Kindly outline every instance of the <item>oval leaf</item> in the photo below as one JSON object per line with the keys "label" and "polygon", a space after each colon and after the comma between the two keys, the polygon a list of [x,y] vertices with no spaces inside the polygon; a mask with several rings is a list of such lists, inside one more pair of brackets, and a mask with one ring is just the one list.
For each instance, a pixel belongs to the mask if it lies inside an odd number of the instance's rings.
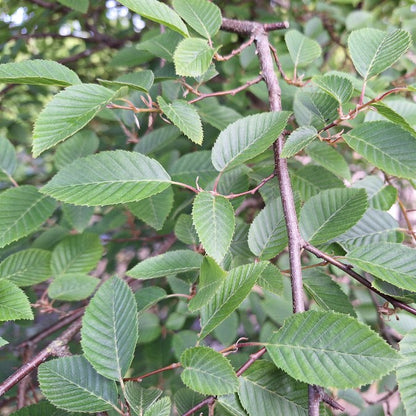
{"label": "oval leaf", "polygon": [[285,35],[285,39],[286,45],[295,67],[301,67],[306,65],[312,62],[321,55],[321,48],[319,44],[314,40],[307,37],[298,31],[296,30],[289,30]]}
{"label": "oval leaf", "polygon": [[209,68],[213,58],[215,51],[208,43],[206,40],[198,38],[186,38],[179,43],[174,53],[173,60],[174,58],[175,69],[176,73],[181,76],[198,77],[204,74]]}
{"label": "oval leaf", "polygon": [[35,122],[33,134],[33,156],[36,157],[46,150],[71,136],[80,130],[94,118],[96,114],[102,110],[117,94],[117,92],[95,84],[82,84],[69,87],[56,95],[44,108]]}
{"label": "oval leaf", "polygon": [[239,165],[265,151],[278,137],[286,125],[290,113],[285,111],[256,114],[242,118],[231,124],[223,131],[220,134],[212,150],[212,162],[215,168],[220,171]]}
{"label": "oval leaf", "polygon": [[20,62],[1,64],[0,67],[0,83],[24,84],[37,85],[53,85],[66,87],[75,84],[81,84],[81,81],[76,73],[63,65],[53,61],[43,60],[28,60]]}
{"label": "oval leaf", "polygon": [[370,28],[364,28],[352,32],[348,39],[348,46],[353,63],[358,73],[366,80],[378,74],[391,66],[407,51],[411,44],[411,36],[407,31],[399,29],[389,33]]}
{"label": "oval leaf", "polygon": [[194,347],[184,351],[181,356],[181,363],[184,369],[181,375],[182,381],[191,389],[200,393],[208,395],[220,395],[232,393],[238,390],[239,386],[239,381],[229,361],[221,353],[217,352],[210,348],[206,347]]}
{"label": "oval leaf", "polygon": [[13,283],[4,279],[0,279],[0,321],[4,321],[26,319],[33,319],[33,313],[30,306],[29,300],[25,293]]}
{"label": "oval leaf", "polygon": [[314,83],[321,89],[334,98],[338,101],[340,105],[349,101],[354,91],[353,85],[351,81],[345,77],[339,76],[340,75],[330,74],[332,75],[316,76],[313,79]]}
{"label": "oval leaf", "polygon": [[65,202],[77,205],[86,205],[91,206],[116,204],[141,200],[164,190],[169,186],[170,177],[162,166],[155,160],[136,152],[130,152],[122,150],[102,152],[98,154],[78,159],[58,172],[41,190],[45,193]]}
{"label": "oval leaf", "polygon": [[149,279],[182,273],[195,270],[199,270],[203,257],[202,255],[190,250],[178,250],[176,251],[172,251],[153,257],[151,257],[141,262],[127,272],[129,276],[140,279]]}
{"label": "oval leaf", "polygon": [[360,126],[353,129],[343,136],[348,145],[377,167],[389,174],[403,178],[412,179],[416,178],[416,159],[414,156],[416,153],[416,139],[407,131],[395,124],[387,121],[375,121],[361,124]]}
{"label": "oval leaf", "polygon": [[134,296],[127,284],[118,278],[113,277],[102,285],[90,302],[85,311],[81,333],[81,343],[85,356],[99,374],[114,380],[121,380],[129,368],[132,360],[138,337],[137,308]]}
{"label": "oval leaf", "polygon": [[48,289],[48,296],[53,299],[64,301],[79,301],[88,298],[93,293],[99,282],[98,278],[87,275],[81,274],[65,274],[53,280]]}
{"label": "oval leaf", "polygon": [[8,189],[0,194],[0,248],[5,246],[35,231],[48,219],[55,209],[56,204],[52,199],[42,194],[33,186],[29,185],[25,185],[17,188]]}
{"label": "oval leaf", "polygon": [[217,33],[222,23],[221,11],[218,6],[206,0],[173,0],[173,7],[185,21],[198,33],[208,39],[209,39]]}
{"label": "oval leaf", "polygon": [[296,314],[286,320],[282,328],[273,334],[267,346],[268,351],[274,363],[295,379],[320,386],[340,388],[357,387],[368,384],[393,370],[400,360],[399,354],[367,326],[349,316],[328,311],[324,312],[310,311]]}
{"label": "oval leaf", "polygon": [[289,135],[281,153],[281,157],[285,158],[289,158],[295,155],[299,152],[312,141],[317,137],[317,131],[315,127],[311,126],[301,126],[295,130]]}
{"label": "oval leaf", "polygon": [[330,189],[322,192],[306,201],[300,213],[300,228],[303,238],[313,244],[322,244],[343,233],[357,223],[364,214],[367,208],[367,193],[362,189],[345,188],[343,189]]}
{"label": "oval leaf", "polygon": [[192,216],[194,225],[203,246],[208,255],[212,257],[219,263],[222,261],[231,244],[235,226],[235,220],[234,211],[230,201],[223,197],[206,192],[200,192],[196,197],[193,204]]}
{"label": "oval leaf", "polygon": [[399,287],[405,289],[416,292],[416,271],[414,266],[416,261],[416,250],[401,244],[380,242],[380,243],[358,247],[348,253],[346,257],[348,261],[367,272],[372,274],[380,279]]}
{"label": "oval leaf", "polygon": [[48,400],[57,407],[70,411],[88,412],[88,413],[105,411],[116,407],[117,401],[117,389],[115,383],[99,375],[84,357],[80,356],[73,356],[55,359],[39,365],[38,376],[41,390]]}

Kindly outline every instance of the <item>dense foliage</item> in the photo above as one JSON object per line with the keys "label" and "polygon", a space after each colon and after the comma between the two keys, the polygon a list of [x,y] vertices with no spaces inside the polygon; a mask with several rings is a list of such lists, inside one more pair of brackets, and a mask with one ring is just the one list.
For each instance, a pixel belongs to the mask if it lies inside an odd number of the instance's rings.
{"label": "dense foliage", "polygon": [[408,1],[289,1],[127,0],[102,2],[97,0],[7,1],[0,15],[0,96],[0,321],[5,322],[0,328],[0,415],[74,415],[84,413],[104,415],[311,415],[412,415],[416,413],[416,308],[416,237],[412,223],[416,169],[415,3]]}

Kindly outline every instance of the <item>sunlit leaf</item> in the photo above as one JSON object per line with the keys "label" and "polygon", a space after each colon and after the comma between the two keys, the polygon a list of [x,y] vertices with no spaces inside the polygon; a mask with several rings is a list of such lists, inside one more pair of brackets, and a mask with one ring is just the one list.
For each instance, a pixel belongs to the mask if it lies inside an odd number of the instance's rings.
{"label": "sunlit leaf", "polygon": [[333,74],[328,75],[320,76],[315,76],[313,79],[314,83],[321,89],[334,98],[338,101],[340,105],[344,103],[348,102],[352,95],[354,90],[352,82],[346,78]]}
{"label": "sunlit leaf", "polygon": [[4,321],[24,319],[33,319],[33,313],[30,306],[29,300],[24,292],[13,283],[5,279],[0,279],[0,321]]}
{"label": "sunlit leaf", "polygon": [[285,41],[290,55],[295,67],[304,67],[312,62],[321,55],[321,48],[318,43],[314,40],[309,38],[296,30],[289,30],[285,35]]}

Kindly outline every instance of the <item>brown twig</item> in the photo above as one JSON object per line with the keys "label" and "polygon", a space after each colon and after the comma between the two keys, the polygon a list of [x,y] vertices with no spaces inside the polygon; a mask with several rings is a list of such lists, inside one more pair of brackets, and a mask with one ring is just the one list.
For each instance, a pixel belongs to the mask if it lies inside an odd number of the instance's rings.
{"label": "brown twig", "polygon": [[154,370],[143,375],[138,377],[126,378],[123,379],[124,382],[131,381],[137,382],[141,382],[144,378],[150,377],[150,376],[181,367],[181,362],[176,362],[178,363],[173,363],[168,366]]}

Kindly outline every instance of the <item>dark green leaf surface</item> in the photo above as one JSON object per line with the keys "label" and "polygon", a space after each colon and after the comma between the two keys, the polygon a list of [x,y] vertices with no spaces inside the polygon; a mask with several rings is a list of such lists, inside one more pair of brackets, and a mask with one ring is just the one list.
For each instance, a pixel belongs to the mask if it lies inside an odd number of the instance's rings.
{"label": "dark green leaf surface", "polygon": [[171,401],[169,397],[163,397],[151,405],[146,411],[144,415],[145,416],[170,416],[171,414]]}
{"label": "dark green leaf surface", "polygon": [[181,356],[181,364],[184,369],[181,374],[181,378],[185,385],[194,390],[200,393],[210,395],[219,395],[232,393],[238,390],[239,382],[237,377],[229,361],[222,354],[207,347],[196,347],[185,350]]}
{"label": "dark green leaf surface", "polygon": [[292,132],[287,139],[281,153],[281,157],[285,158],[289,158],[295,155],[299,152],[312,141],[317,137],[317,131],[315,127],[311,126],[301,126]]}
{"label": "dark green leaf surface", "polygon": [[313,79],[314,83],[321,89],[334,98],[338,101],[341,106],[344,103],[348,102],[352,95],[354,90],[352,82],[347,78],[333,74],[330,75],[316,76]]}
{"label": "dark green leaf surface", "polygon": [[155,286],[151,286],[136,290],[135,297],[137,305],[138,313],[142,312],[149,308],[160,300],[164,299],[167,295],[165,290],[159,287]]}
{"label": "dark green leaf surface", "polygon": [[392,371],[400,361],[400,355],[368,327],[350,316],[328,311],[324,312],[309,311],[294,315],[286,320],[282,328],[275,332],[268,344],[267,349],[274,363],[294,378],[301,381],[326,387],[334,387],[338,388],[357,387],[371,382]]}
{"label": "dark green leaf surface", "polygon": [[136,302],[133,294],[127,284],[115,276],[103,284],[99,289],[87,307],[83,319],[83,325],[81,331],[81,343],[85,356],[98,373],[110,379],[119,380],[125,375],[132,361],[138,335]]}
{"label": "dark green leaf surface", "polygon": [[155,403],[162,393],[162,390],[158,389],[145,389],[137,382],[128,381],[125,385],[125,393],[126,399],[130,407],[131,411],[138,415],[143,415],[147,408],[148,408],[154,403]]}

